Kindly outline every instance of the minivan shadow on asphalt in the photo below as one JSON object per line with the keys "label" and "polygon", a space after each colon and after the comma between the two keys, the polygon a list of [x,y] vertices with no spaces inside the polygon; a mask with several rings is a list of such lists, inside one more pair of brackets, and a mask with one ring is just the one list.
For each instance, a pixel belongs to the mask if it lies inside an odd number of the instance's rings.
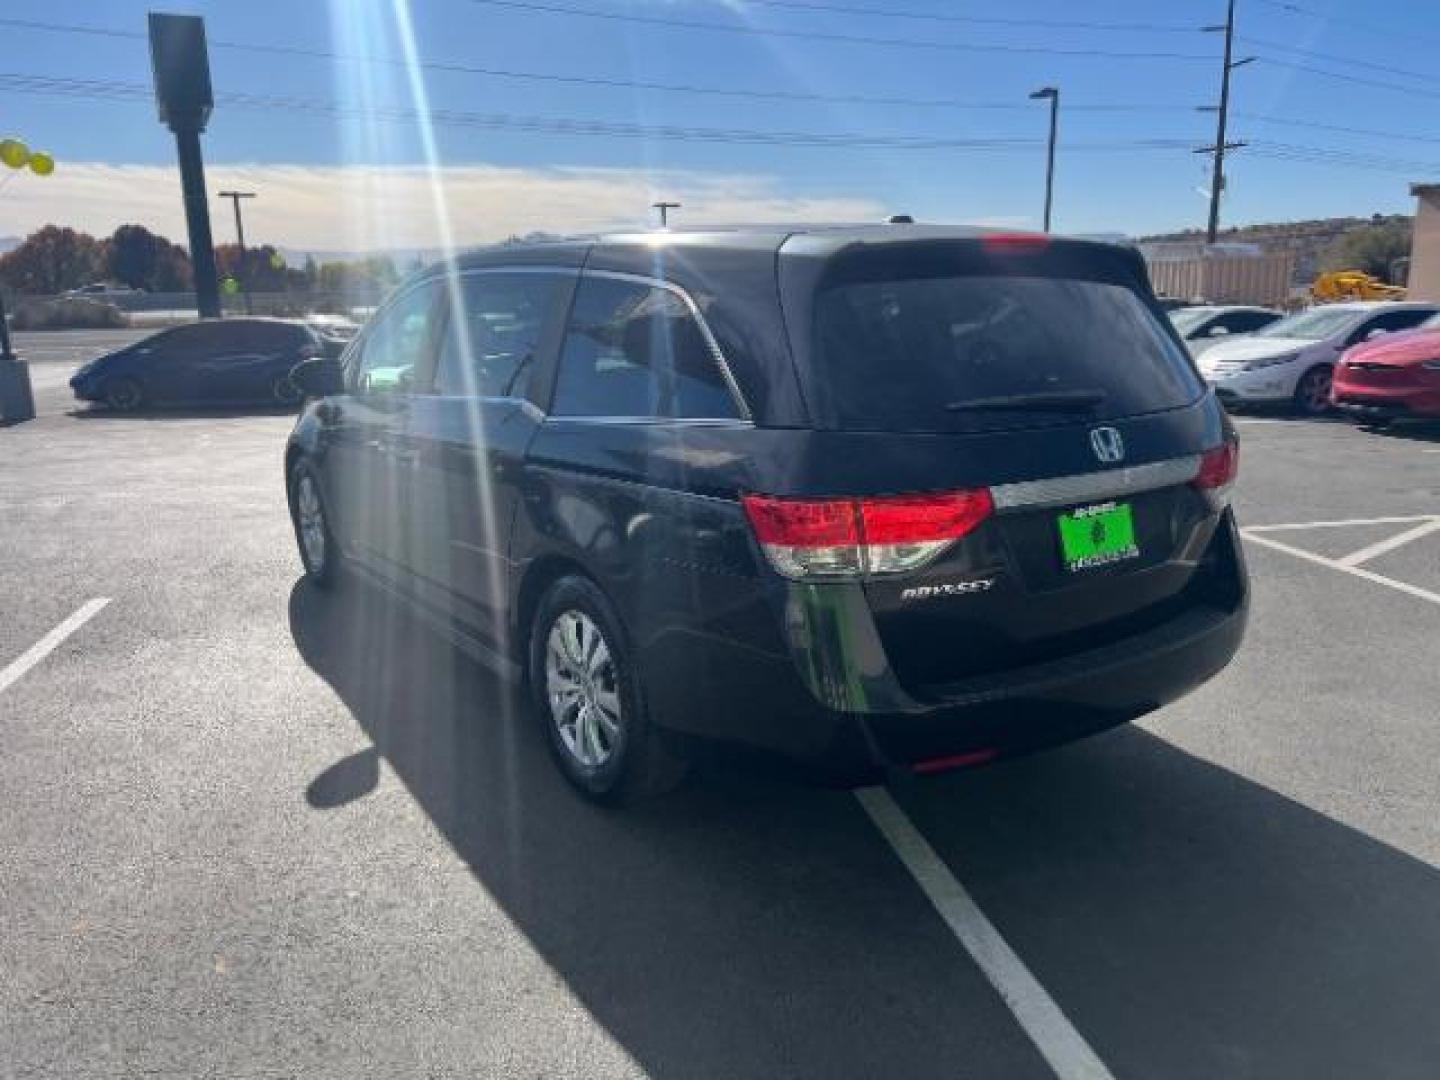
{"label": "minivan shadow on asphalt", "polygon": [[[335,690],[374,745],[314,777],[306,797],[318,809],[364,798],[385,760],[474,875],[600,1024],[651,1076],[1051,1076],[995,996],[849,796],[722,771],[656,802],[616,813],[591,807],[563,785],[515,689],[499,682],[359,581],[346,580],[329,596],[297,583],[289,602],[290,630],[304,660]],[[1117,1076],[1180,1078],[1433,1077],[1440,1050],[1432,1003],[1440,997],[1440,876],[1429,866],[1133,727],[1047,754],[915,785],[896,792],[918,826]]]}

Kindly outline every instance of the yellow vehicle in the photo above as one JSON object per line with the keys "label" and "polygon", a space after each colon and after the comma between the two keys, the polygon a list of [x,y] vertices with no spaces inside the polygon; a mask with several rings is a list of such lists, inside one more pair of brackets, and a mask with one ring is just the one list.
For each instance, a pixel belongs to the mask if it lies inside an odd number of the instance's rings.
{"label": "yellow vehicle", "polygon": [[1402,287],[1385,284],[1372,275],[1360,270],[1343,270],[1321,274],[1313,283],[1310,292],[1316,302],[1330,302],[1346,300],[1404,300],[1408,291]]}

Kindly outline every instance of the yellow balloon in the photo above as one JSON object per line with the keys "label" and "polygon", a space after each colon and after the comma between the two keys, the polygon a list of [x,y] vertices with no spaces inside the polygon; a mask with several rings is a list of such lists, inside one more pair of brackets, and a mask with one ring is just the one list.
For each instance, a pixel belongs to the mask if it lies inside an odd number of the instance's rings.
{"label": "yellow balloon", "polygon": [[29,159],[29,151],[27,145],[17,139],[10,138],[0,141],[0,162],[13,169],[23,168]]}
{"label": "yellow balloon", "polygon": [[52,155],[46,152],[38,151],[30,154],[28,164],[33,173],[42,177],[51,175],[55,169],[55,161]]}

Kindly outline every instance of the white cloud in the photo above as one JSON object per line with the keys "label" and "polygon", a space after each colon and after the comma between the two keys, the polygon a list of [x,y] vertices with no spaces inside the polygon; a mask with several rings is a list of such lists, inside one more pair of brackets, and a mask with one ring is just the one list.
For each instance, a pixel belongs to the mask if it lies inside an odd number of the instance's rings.
{"label": "white cloud", "polygon": [[[580,168],[529,168],[465,165],[443,167],[441,174],[457,243],[471,245],[534,231],[565,233],[611,228],[644,227],[651,219],[650,203],[661,198],[685,204],[673,219],[688,226],[729,222],[878,220],[885,210],[869,197],[811,196],[785,189],[777,179],[760,175]],[[233,238],[229,204],[212,196],[219,189],[239,188],[259,194],[245,206],[247,240],[298,250],[354,250],[432,248],[440,241],[424,167],[253,165],[221,165],[207,169],[213,232],[218,243]],[[138,222],[184,244],[186,235],[177,171],[171,167],[67,162],[48,179],[20,176],[0,201],[0,235],[21,235],[50,222],[105,236],[121,223]]]}

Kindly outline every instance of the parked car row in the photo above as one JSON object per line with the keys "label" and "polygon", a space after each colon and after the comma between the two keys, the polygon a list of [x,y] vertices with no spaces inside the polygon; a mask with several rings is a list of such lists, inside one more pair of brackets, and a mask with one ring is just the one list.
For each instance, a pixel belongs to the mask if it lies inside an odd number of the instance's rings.
{"label": "parked car row", "polygon": [[[1391,343],[1392,334],[1407,337],[1406,333],[1440,320],[1440,305],[1416,302],[1353,301],[1317,306],[1285,317],[1269,311],[1265,323],[1254,330],[1204,330],[1240,316],[1259,318],[1262,309],[1196,307],[1173,312],[1170,318],[1196,358],[1200,371],[1222,402],[1231,408],[1258,405],[1287,405],[1304,415],[1319,415],[1340,406],[1370,407],[1375,414],[1402,409],[1414,415],[1426,402],[1413,406],[1404,400],[1411,387],[1406,378],[1386,374],[1387,358],[1362,359],[1363,368],[1352,365],[1349,350]],[[1424,382],[1431,370],[1421,367]]]}

